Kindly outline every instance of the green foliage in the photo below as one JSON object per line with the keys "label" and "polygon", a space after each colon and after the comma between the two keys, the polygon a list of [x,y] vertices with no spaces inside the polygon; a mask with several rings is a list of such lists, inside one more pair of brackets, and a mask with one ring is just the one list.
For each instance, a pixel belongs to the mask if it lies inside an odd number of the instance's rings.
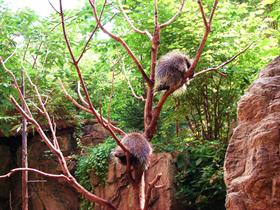
{"label": "green foliage", "polygon": [[[188,145],[186,155],[176,162],[180,170],[177,176],[178,190],[178,197],[186,201],[185,206],[201,210],[224,199],[225,190],[222,181],[222,165],[226,141],[233,121],[236,117],[236,102],[256,77],[258,73],[271,59],[280,54],[280,34],[279,30],[280,16],[280,2],[276,0],[221,0],[214,18],[211,32],[196,71],[216,66],[230,58],[250,43],[254,42],[250,49],[220,71],[228,75],[226,79],[213,72],[191,81],[186,92],[178,97],[169,98],[162,111],[157,130],[158,132],[153,141],[155,150],[172,152],[177,151],[184,152],[184,148]],[[47,106],[49,113],[57,120],[80,120],[93,117],[76,109],[65,98],[57,81],[61,79],[73,97],[77,99],[76,90],[77,76],[66,48],[61,29],[59,15],[53,14],[46,18],[39,17],[32,11],[26,9],[13,12],[0,0],[0,55],[5,61],[14,51],[15,53],[5,65],[14,72],[19,81],[22,67],[29,73],[34,83],[38,86],[44,100],[48,99]],[[145,95],[145,86],[136,66],[120,45],[102,34],[99,30],[93,37],[87,50],[81,61],[80,66],[92,100],[95,105],[103,104],[99,108],[105,117],[110,103],[111,119],[117,121],[119,126],[126,131],[135,130],[143,130],[143,102],[134,98],[123,73],[125,71],[137,95]],[[193,57],[201,39],[204,29],[196,1],[187,1],[184,11],[174,23],[162,31],[159,56],[177,48]],[[133,53],[138,57],[146,72],[149,73],[150,63],[150,40],[146,37],[135,33],[129,29],[118,7],[117,0],[115,0],[106,6],[102,22],[107,24],[108,28],[126,41]],[[65,11],[68,36],[75,56],[81,52],[88,36],[95,24],[90,6],[86,4],[82,10]],[[76,174],[87,189],[92,190],[89,183],[89,174],[93,169],[103,184],[107,168],[107,159],[114,145],[112,141],[107,142],[90,149],[87,156],[80,158]],[[8,135],[19,127],[20,118],[9,101],[9,96],[17,94],[11,87],[11,79],[0,69],[0,132]],[[136,27],[153,31],[153,1],[123,0],[124,8]],[[159,22],[164,22],[174,15],[177,10],[179,0],[159,0]],[[26,89],[27,101],[37,120],[42,121],[33,103],[38,104],[31,86],[27,85]],[[205,2],[205,11],[209,14],[213,0]],[[115,75],[112,93],[112,71]],[[190,142],[185,139],[197,139]]]}
{"label": "green foliage", "polygon": [[[109,157],[110,157],[111,152],[116,145],[115,141],[113,139],[109,138],[103,143],[96,145],[95,147],[87,148],[86,155],[83,156],[78,159],[77,169],[76,167],[75,175],[78,179],[80,184],[88,190],[94,192],[93,186],[90,182],[90,176],[93,172],[94,173],[96,178],[99,185],[104,185],[107,177]],[[82,210],[86,210],[93,209],[94,204],[84,199],[80,202],[80,209]]]}
{"label": "green foliage", "polygon": [[224,202],[226,190],[223,180],[223,162],[226,146],[225,144],[221,144],[220,141],[214,140],[211,141],[185,140],[186,150],[178,156],[176,161],[178,172],[176,176],[176,182],[178,189],[176,193],[177,198],[181,201],[183,201],[184,207],[187,209],[214,210],[224,209]]}
{"label": "green foliage", "polygon": [[106,179],[108,170],[108,160],[110,156],[112,150],[116,145],[114,140],[110,139],[109,139],[105,141],[105,142],[94,147],[88,148],[86,155],[81,157],[78,161],[78,165],[75,174],[78,178],[81,184],[88,190],[92,190],[92,187],[89,181],[90,181],[90,173],[94,172],[94,173],[98,179],[98,183],[101,184],[105,184]]}

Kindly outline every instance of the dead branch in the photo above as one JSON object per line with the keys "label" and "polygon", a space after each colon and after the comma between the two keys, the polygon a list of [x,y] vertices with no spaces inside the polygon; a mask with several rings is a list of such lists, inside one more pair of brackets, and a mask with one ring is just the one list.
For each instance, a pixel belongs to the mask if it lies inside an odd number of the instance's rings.
{"label": "dead branch", "polygon": [[48,0],[48,2],[53,9],[56,13],[61,14],[59,12],[50,1],[51,0]]}
{"label": "dead branch", "polygon": [[[79,67],[72,50],[67,34],[64,22],[64,14],[62,4],[62,0],[59,0],[60,8],[61,25],[62,25],[63,34],[66,44],[72,60],[72,62],[76,70],[80,80],[84,93],[86,97],[87,102],[92,113],[96,118],[99,123],[106,129],[110,132],[111,135],[119,146],[126,152],[129,153],[125,146],[122,144],[120,140],[116,135],[114,131],[110,125],[102,123],[103,122],[103,118],[100,113],[99,115],[94,108],[89,95],[86,85],[85,85],[83,77],[81,73],[80,67]],[[96,20],[98,24],[98,25],[103,27],[101,23],[99,21],[96,10],[95,9]],[[103,3],[106,4],[106,1]]]}
{"label": "dead branch", "polygon": [[160,24],[160,28],[162,29],[168,26],[173,23],[182,12],[183,9],[185,4],[185,0],[182,0],[180,4],[180,6],[178,10],[174,16],[169,20],[162,24]]}
{"label": "dead branch", "polygon": [[31,112],[27,105],[23,95],[21,92],[20,87],[13,73],[8,69],[6,67],[1,57],[0,58],[0,63],[5,72],[11,77],[13,82],[13,86],[14,86],[16,90],[19,94],[21,101],[26,108],[27,114],[28,116],[32,116]]}
{"label": "dead branch", "polygon": [[[35,126],[36,129],[42,139],[53,153],[55,154],[59,162],[59,164],[63,172],[63,175],[53,175],[42,172],[35,169],[26,168],[22,169],[14,169],[9,173],[0,177],[1,178],[5,178],[10,176],[14,173],[18,171],[31,171],[47,176],[56,178],[61,177],[66,177],[66,181],[74,188],[86,198],[92,201],[106,206],[110,209],[116,210],[116,207],[112,205],[109,201],[103,199],[89,192],[79,184],[71,174],[67,166],[65,158],[59,148],[58,143],[54,142],[53,144],[47,136],[37,121],[33,117],[31,113],[30,114],[21,107],[13,96],[9,97],[21,115],[28,121]],[[4,70],[10,75],[13,80],[15,88],[18,92],[25,108],[29,111],[29,109],[17,83],[15,77],[11,71],[6,68],[0,56],[0,62]],[[47,118],[48,114],[45,108],[40,95],[36,87],[31,80],[31,84],[35,90],[38,95],[39,100],[46,118]],[[49,124],[53,129],[54,134],[55,136],[55,126],[50,119]]]}
{"label": "dead branch", "polygon": [[77,90],[78,96],[80,100],[84,105],[84,107],[85,105],[88,109],[89,105],[85,100],[81,93],[80,88],[80,81],[78,81],[77,88]]}
{"label": "dead branch", "polygon": [[[86,51],[87,48],[90,42],[90,41],[98,28],[98,22],[95,26],[88,39],[79,57],[77,60],[77,63],[79,63],[79,62],[83,56]],[[101,20],[101,18],[103,14],[105,6],[106,6],[106,2],[104,2],[104,3],[101,10],[98,20]]]}
{"label": "dead branch", "polygon": [[3,179],[11,177],[14,173],[22,171],[27,171],[36,173],[49,178],[61,179],[68,180],[69,182],[69,178],[66,176],[62,174],[52,174],[44,172],[41,171],[33,168],[17,168],[13,169],[8,173],[4,175],[2,175],[1,174],[0,179]]}
{"label": "dead branch", "polygon": [[[172,89],[166,91],[162,96],[153,111],[150,110],[152,110],[151,105],[151,101],[150,104],[149,101],[153,99],[153,98],[152,94],[148,92],[146,107],[145,112],[148,112],[146,113],[145,122],[145,134],[149,140],[150,138],[151,140],[156,129],[156,124],[163,106],[167,99],[175,90],[179,88],[184,84],[185,84],[187,80],[193,77],[195,69],[201,56],[209,34],[211,30],[211,26],[212,20],[219,0],[215,0],[215,1],[212,8],[210,16],[208,21],[207,22],[206,17],[201,0],[198,0],[198,2],[205,28],[205,32],[204,33],[198,49],[196,53],[195,57],[190,67],[186,73],[185,73],[183,82],[181,84],[178,88],[172,90]],[[157,16],[156,12],[155,15],[155,20],[156,20]],[[152,58],[152,62],[155,62],[153,57]],[[159,36],[158,38],[155,40],[159,40]],[[153,75],[153,69],[151,71]],[[155,23],[155,29],[156,27],[156,22]],[[149,107],[147,106],[149,102]],[[152,56],[153,56],[153,52],[152,51]],[[156,2],[156,0],[153,1]]]}
{"label": "dead branch", "polygon": [[198,72],[194,74],[193,78],[194,78],[203,74],[211,71],[215,71],[222,75],[223,76],[228,76],[224,73],[220,72],[217,71],[233,61],[240,55],[244,53],[246,51],[251,47],[253,43],[252,43],[249,45],[241,51],[226,61],[215,67],[209,68]]}
{"label": "dead branch", "polygon": [[[128,54],[132,59],[136,65],[138,69],[141,73],[145,81],[147,82],[148,86],[151,86],[152,84],[151,80],[149,78],[145,72],[143,67],[139,61],[129,47],[125,41],[121,38],[117,36],[110,32],[102,25],[101,20],[98,19],[95,2],[95,0],[89,0],[89,2],[92,8],[94,16],[98,24],[100,29],[106,34],[116,41],[122,45]],[[103,1],[106,2],[107,2],[107,0]]]}
{"label": "dead branch", "polygon": [[118,0],[118,2],[120,9],[129,25],[134,31],[140,34],[147,35],[150,40],[152,40],[152,36],[148,30],[141,30],[135,27],[131,20],[126,13],[123,8],[121,0]]}
{"label": "dead branch", "polygon": [[2,62],[5,63],[12,57],[14,57],[12,56],[16,53],[17,49],[17,45],[16,47],[12,53]]}
{"label": "dead branch", "polygon": [[162,175],[160,172],[159,174],[157,174],[153,180],[149,183],[148,184],[147,191],[146,189],[145,201],[143,210],[148,210],[149,203],[151,196],[152,189],[153,189],[157,186],[155,186],[156,184],[160,179]]}
{"label": "dead branch", "polygon": [[[62,82],[61,83],[61,87],[66,97],[67,98],[78,108],[82,110],[91,114],[93,114],[92,110],[87,107],[84,106],[78,103],[67,91],[64,86]],[[106,126],[110,126],[110,128],[114,130],[114,131],[120,135],[125,135],[125,132],[123,131],[119,128],[113,125],[112,124],[108,125],[108,120],[101,116],[95,108],[95,112],[103,123],[105,123]],[[87,103],[79,93],[79,98],[83,100],[83,102],[87,104]]]}
{"label": "dead branch", "polygon": [[37,87],[32,81],[27,72],[25,70],[25,74],[29,82],[35,91],[37,96],[37,98],[39,101],[40,107],[41,105],[41,110],[42,110],[44,115],[48,122],[50,130],[52,134],[53,141],[53,145],[54,145],[56,149],[60,150],[60,149],[56,136],[55,130],[53,124],[49,115],[47,111],[44,103]]}
{"label": "dead branch", "polygon": [[153,91],[155,78],[155,71],[157,58],[158,50],[160,42],[160,27],[158,21],[158,15],[157,0],[154,0],[154,28],[153,37],[151,45],[151,57],[150,78],[153,83],[151,87],[150,85],[147,90],[146,102],[144,112],[144,121],[145,133],[146,135],[146,131],[150,124],[152,120],[152,111],[154,95]]}
{"label": "dead branch", "polygon": [[132,95],[137,99],[142,101],[146,101],[145,100],[143,96],[137,96],[132,86],[128,76],[127,76],[125,68],[124,62],[122,59],[122,70],[123,74],[125,77],[127,81],[128,85],[131,90]]}

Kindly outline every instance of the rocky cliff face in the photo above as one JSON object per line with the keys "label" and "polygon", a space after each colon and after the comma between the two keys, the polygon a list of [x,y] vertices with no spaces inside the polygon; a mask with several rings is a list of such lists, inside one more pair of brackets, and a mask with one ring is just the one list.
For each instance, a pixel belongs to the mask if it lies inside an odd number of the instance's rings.
{"label": "rocky cliff face", "polygon": [[[49,179],[33,173],[29,173],[29,197],[30,195],[29,206],[29,210],[79,210],[79,194],[65,183],[61,183],[53,179]],[[61,174],[61,169],[58,165],[56,158],[38,135],[33,136],[31,134],[28,138],[28,151],[29,167],[35,168],[47,172],[57,174]],[[12,168],[20,167],[21,163],[21,148],[20,144],[21,140],[21,136],[8,138],[0,137],[0,175],[7,173]],[[19,172],[8,179],[0,180],[0,210],[6,210],[11,208],[15,210],[21,209],[21,177]],[[74,172],[76,162],[70,156],[74,154],[81,154],[77,147],[77,143],[73,137],[74,130],[72,127],[60,126],[57,132],[57,137],[62,151],[67,161],[68,167],[71,172]],[[82,131],[82,137],[80,140],[80,144],[84,146],[91,146],[101,142],[106,137],[107,133],[95,120],[86,125]]]}
{"label": "rocky cliff face", "polygon": [[[158,185],[163,185],[162,188],[153,189],[149,207],[150,210],[174,210],[178,209],[175,205],[175,195],[173,183],[174,181],[174,177],[175,165],[171,154],[165,153],[161,153],[159,154],[153,154],[150,159],[151,163],[148,170],[146,171],[145,178],[146,182],[151,182],[158,173],[162,173],[161,178],[157,184]],[[97,179],[93,174],[91,181],[97,195],[98,195],[109,200],[116,206],[121,210],[135,210],[133,203],[133,190],[126,177],[126,167],[113,161],[109,165],[109,172],[107,178],[106,185],[102,186],[98,185]],[[106,210],[103,206],[96,205],[94,210]]]}
{"label": "rocky cliff face", "polygon": [[248,91],[241,99],[238,104],[238,125],[234,130],[228,146],[224,167],[224,177],[227,188],[226,208],[229,210],[280,210],[280,56],[269,65],[265,69],[261,71],[259,78],[252,84]]}

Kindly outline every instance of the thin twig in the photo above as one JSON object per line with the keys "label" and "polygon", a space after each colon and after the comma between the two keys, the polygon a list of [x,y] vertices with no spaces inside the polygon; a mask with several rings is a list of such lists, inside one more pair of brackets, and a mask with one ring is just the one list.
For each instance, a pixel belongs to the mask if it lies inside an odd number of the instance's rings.
{"label": "thin twig", "polygon": [[126,13],[123,8],[123,6],[121,0],[118,0],[118,2],[120,9],[129,25],[135,32],[141,34],[145,35],[145,34],[150,38],[148,39],[152,40],[152,36],[148,30],[141,30],[134,26],[134,25],[131,20]]}
{"label": "thin twig", "polygon": [[11,177],[14,173],[22,171],[27,171],[37,173],[41,175],[46,177],[59,179],[61,178],[69,181],[69,178],[66,176],[62,174],[53,174],[44,172],[37,169],[31,168],[16,168],[14,169],[13,169],[8,173],[4,175],[1,175],[0,178],[1,179],[7,178]]}
{"label": "thin twig", "polygon": [[11,57],[14,57],[12,56],[16,53],[17,49],[17,45],[15,49],[5,60],[4,62],[3,60],[4,65]]}
{"label": "thin twig", "polygon": [[173,23],[182,12],[183,9],[185,4],[185,0],[182,0],[181,4],[176,14],[169,20],[162,24],[160,24],[160,28],[162,29],[168,26]]}
{"label": "thin twig", "polygon": [[132,94],[136,99],[140,100],[145,101],[144,97],[142,96],[137,96],[130,82],[129,78],[126,73],[125,66],[123,60],[122,61],[122,71],[127,81],[128,85],[131,90]]}
{"label": "thin twig", "polygon": [[203,5],[201,1],[202,0],[198,0],[197,2],[199,6],[200,12],[201,10],[202,17],[204,24],[204,25],[207,29],[209,27],[209,23],[208,22],[205,14]]}
{"label": "thin twig", "polygon": [[[127,44],[122,38],[118,37],[112,33],[110,32],[102,25],[101,20],[98,19],[95,2],[95,0],[89,0],[89,2],[92,8],[94,16],[99,25],[100,29],[106,34],[116,41],[122,45],[128,54],[132,59],[136,65],[138,69],[141,73],[145,81],[146,81],[149,87],[150,85],[151,87],[152,83],[147,75],[144,70],[144,68],[131,50]],[[107,2],[106,0],[104,1]]]}
{"label": "thin twig", "polygon": [[77,90],[78,96],[80,100],[84,105],[85,106],[88,108],[89,108],[89,104],[86,102],[81,93],[80,88],[80,81],[78,81],[77,88]]}
{"label": "thin twig", "polygon": [[[196,77],[201,75],[202,74],[212,71],[216,71],[222,68],[234,60],[240,55],[244,53],[246,51],[251,47],[253,43],[252,43],[249,45],[241,51],[226,61],[215,67],[210,68],[200,71],[196,73],[195,73],[193,77]],[[228,76],[225,73],[219,72],[217,72],[223,76]]]}
{"label": "thin twig", "polygon": [[[83,88],[84,93],[86,97],[87,102],[92,113],[96,118],[99,123],[106,129],[110,132],[111,135],[119,146],[126,152],[129,152],[126,148],[121,142],[120,140],[116,135],[114,131],[110,125],[102,123],[103,119],[101,115],[97,113],[92,104],[89,94],[82,75],[81,72],[80,68],[73,54],[73,52],[70,45],[66,30],[64,22],[64,16],[62,4],[62,0],[59,0],[60,4],[60,11],[61,21],[63,33],[64,38],[74,66],[76,70],[80,80],[81,84]],[[99,23],[99,27],[100,26],[104,27],[99,22],[97,16],[96,11],[95,9],[95,13],[97,21]]]}
{"label": "thin twig", "polygon": [[48,0],[48,2],[53,9],[56,13],[60,14],[60,13],[54,6],[50,1],[51,0]]}
{"label": "thin twig", "polygon": [[[91,33],[91,34],[86,43],[78,59],[77,58],[77,63],[79,63],[79,62],[83,56],[86,51],[87,48],[90,42],[90,41],[98,28],[98,24],[99,25],[97,22],[92,32]],[[105,1],[102,7],[98,20],[100,21],[104,11],[104,9],[106,5],[106,1]]]}
{"label": "thin twig", "polygon": [[[92,110],[87,107],[84,106],[78,103],[66,90],[62,82],[61,81],[61,86],[64,93],[67,98],[78,108],[91,114],[93,114]],[[110,128],[112,129],[120,135],[125,135],[125,132],[121,130],[121,129],[111,124],[110,123]],[[98,115],[98,119],[99,118],[103,117],[98,113],[98,111],[94,109],[96,114]],[[102,122],[106,122],[105,123],[107,126],[108,122],[106,119],[102,118]]]}
{"label": "thin twig", "polygon": [[153,180],[149,183],[148,184],[148,185],[145,197],[145,202],[143,210],[148,210],[149,203],[151,196],[152,189],[154,189],[156,184],[160,179],[162,175],[162,173],[158,173],[160,174],[157,174]]}

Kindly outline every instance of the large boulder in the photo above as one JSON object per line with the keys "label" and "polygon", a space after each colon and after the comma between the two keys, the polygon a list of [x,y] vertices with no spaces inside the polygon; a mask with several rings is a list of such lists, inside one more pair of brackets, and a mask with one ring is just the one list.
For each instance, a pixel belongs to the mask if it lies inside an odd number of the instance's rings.
{"label": "large boulder", "polygon": [[259,77],[251,86],[247,92],[240,100],[238,104],[238,125],[234,130],[228,146],[224,166],[224,177],[227,188],[226,209],[231,210],[280,210],[280,55],[261,72]]}

